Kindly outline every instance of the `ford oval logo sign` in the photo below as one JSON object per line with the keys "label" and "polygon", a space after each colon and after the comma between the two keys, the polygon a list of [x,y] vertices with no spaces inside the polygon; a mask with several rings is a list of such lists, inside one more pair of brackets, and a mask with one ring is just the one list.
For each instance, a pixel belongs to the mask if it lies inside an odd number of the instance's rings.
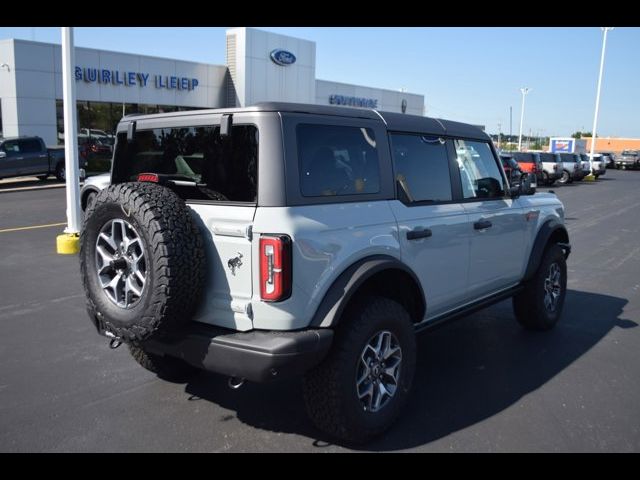
{"label": "ford oval logo sign", "polygon": [[283,66],[287,66],[295,63],[296,59],[295,55],[285,50],[279,49],[274,49],[270,54],[272,61],[277,64]]}

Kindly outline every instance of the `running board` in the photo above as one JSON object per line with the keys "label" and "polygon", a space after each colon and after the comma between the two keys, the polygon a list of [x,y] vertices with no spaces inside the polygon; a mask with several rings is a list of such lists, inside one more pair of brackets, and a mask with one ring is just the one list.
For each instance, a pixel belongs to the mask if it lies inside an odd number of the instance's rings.
{"label": "running board", "polygon": [[416,325],[415,331],[420,332],[433,329],[443,325],[451,321],[456,320],[488,307],[505,299],[511,297],[525,289],[523,285],[518,285],[491,296],[464,306],[457,309]]}

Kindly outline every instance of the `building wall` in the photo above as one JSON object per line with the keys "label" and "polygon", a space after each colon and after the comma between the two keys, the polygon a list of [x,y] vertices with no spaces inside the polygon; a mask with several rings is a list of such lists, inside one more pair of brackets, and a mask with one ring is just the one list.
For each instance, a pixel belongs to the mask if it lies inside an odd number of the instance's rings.
{"label": "building wall", "polygon": [[[314,103],[315,95],[315,42],[245,27],[227,30],[227,46],[231,36],[235,37],[235,50],[227,49],[228,53],[227,64],[234,64],[235,72],[231,69],[231,77],[234,83],[236,98],[236,106],[243,107],[266,101],[276,101],[302,103]],[[296,58],[295,64],[280,66],[271,60],[270,53],[278,48],[292,53]]]}
{"label": "building wall", "polygon": [[406,100],[407,104],[405,113],[423,116],[424,96],[405,92],[381,89],[350,84],[320,80],[316,80],[316,95],[313,103],[324,105],[330,105],[330,99],[331,95],[340,95],[346,97],[355,97],[359,99],[372,99],[377,100],[377,109],[382,111],[397,112],[402,113],[402,99]]}
{"label": "building wall", "polygon": [[[598,137],[596,140],[595,151],[611,151],[616,153],[620,153],[624,150],[640,150],[640,139],[626,138],[604,138]],[[592,138],[586,137],[586,147],[587,151],[590,151]]]}
{"label": "building wall", "polygon": [[[75,64],[82,69],[96,69],[99,76],[103,70],[109,71],[112,79],[116,71],[120,80],[129,72],[134,72],[134,84],[115,84],[111,82],[90,81],[85,70],[81,71],[81,79],[76,81],[76,99],[80,101],[145,104],[160,104],[187,107],[216,108],[226,106],[225,87],[226,66],[210,65],[184,61],[75,47]],[[55,99],[62,99],[62,60],[61,46],[52,44],[11,39],[0,42],[0,63],[9,63],[11,70],[10,75],[4,68],[0,73],[2,80],[0,90],[3,111],[4,136],[29,135],[40,135],[47,144],[57,144]],[[156,83],[156,76],[160,76],[166,86],[172,76],[189,79],[197,79],[198,83],[193,89],[165,88]],[[138,74],[148,75],[145,85]]]}

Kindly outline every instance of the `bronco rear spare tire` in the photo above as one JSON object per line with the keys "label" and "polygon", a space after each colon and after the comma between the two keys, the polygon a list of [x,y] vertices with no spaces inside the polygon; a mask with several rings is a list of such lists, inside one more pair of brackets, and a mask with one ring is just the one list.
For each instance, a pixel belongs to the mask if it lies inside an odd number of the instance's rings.
{"label": "bronco rear spare tire", "polygon": [[98,327],[131,344],[137,344],[153,335],[177,329],[190,320],[198,303],[204,283],[205,259],[201,235],[186,204],[171,190],[152,183],[124,183],[110,186],[99,193],[92,205],[88,206],[80,239],[80,257],[81,273],[86,295],[88,313]]}

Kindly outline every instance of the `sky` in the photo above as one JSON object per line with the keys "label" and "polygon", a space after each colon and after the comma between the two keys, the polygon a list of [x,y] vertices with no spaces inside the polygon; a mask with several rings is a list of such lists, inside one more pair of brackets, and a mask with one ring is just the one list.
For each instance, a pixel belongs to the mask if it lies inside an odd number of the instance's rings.
{"label": "sky", "polygon": [[[421,94],[425,95],[426,115],[484,125],[489,133],[504,133],[519,134],[522,95],[519,88],[528,86],[532,91],[526,96],[524,134],[547,136],[566,136],[576,131],[592,131],[603,34],[599,27],[519,27],[515,28],[497,27],[303,27],[256,27],[264,30],[316,41],[316,78]],[[75,42],[77,46],[164,57],[215,64],[225,65],[225,27],[202,28],[134,27],[75,27]],[[640,28],[619,27],[608,33],[597,133],[601,136],[640,138]],[[0,27],[0,39],[13,38],[60,43],[60,29],[53,27]],[[513,112],[510,124],[510,106]]]}

